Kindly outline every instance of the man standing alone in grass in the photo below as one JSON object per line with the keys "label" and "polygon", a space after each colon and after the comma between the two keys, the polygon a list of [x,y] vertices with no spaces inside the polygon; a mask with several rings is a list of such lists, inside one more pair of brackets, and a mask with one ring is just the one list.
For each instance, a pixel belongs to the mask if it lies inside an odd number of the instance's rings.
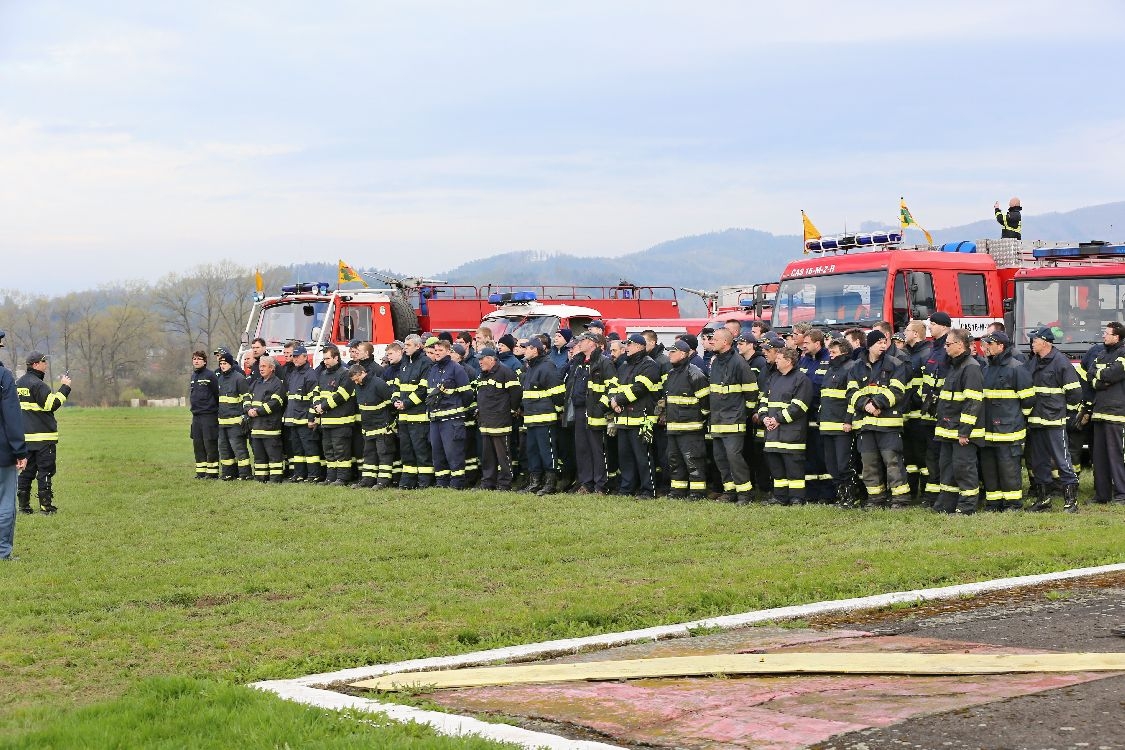
{"label": "man standing alone in grass", "polygon": [[28,466],[20,473],[18,490],[21,512],[31,513],[30,500],[30,489],[33,481],[37,482],[37,496],[41,512],[50,515],[58,511],[53,502],[53,478],[56,472],[58,433],[58,427],[55,412],[65,403],[71,392],[71,380],[66,373],[60,379],[61,384],[58,391],[53,391],[45,379],[47,367],[47,356],[37,351],[32,351],[27,358],[27,371],[15,384],[23,416],[23,430],[29,447]]}
{"label": "man standing alone in grass", "polygon": [[[0,362],[0,560],[11,560],[14,536],[17,475],[27,466],[27,451],[24,436],[20,406],[12,374]],[[0,348],[4,347],[3,340],[6,332],[0,330]]]}

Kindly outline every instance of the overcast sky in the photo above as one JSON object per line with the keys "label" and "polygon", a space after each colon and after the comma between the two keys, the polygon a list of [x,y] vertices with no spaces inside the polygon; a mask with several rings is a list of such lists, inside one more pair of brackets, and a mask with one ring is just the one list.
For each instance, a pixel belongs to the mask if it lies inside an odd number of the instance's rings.
{"label": "overcast sky", "polygon": [[802,207],[826,234],[871,219],[895,221],[899,194],[928,229],[987,218],[993,202],[1019,194],[1029,215],[1121,200],[1125,155],[1125,109],[1118,51],[1125,10],[1120,2],[786,2],[424,2],[204,2],[0,0],[0,287],[53,293],[120,279],[149,277],[228,257],[247,263],[337,259],[429,275],[472,258],[521,249],[617,255],[677,237],[740,226],[797,234]]}

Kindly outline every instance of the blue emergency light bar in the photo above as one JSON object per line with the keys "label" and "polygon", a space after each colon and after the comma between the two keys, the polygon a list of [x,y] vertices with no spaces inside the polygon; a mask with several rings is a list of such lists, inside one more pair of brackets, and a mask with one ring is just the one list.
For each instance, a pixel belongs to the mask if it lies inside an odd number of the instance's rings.
{"label": "blue emergency light bar", "polygon": [[740,297],[738,300],[738,305],[741,307],[753,307],[755,304],[755,299],[752,297]]}
{"label": "blue emergency light bar", "polygon": [[494,293],[488,296],[488,303],[495,305],[529,303],[537,300],[537,294],[533,291],[519,291],[508,293]]}
{"label": "blue emergency light bar", "polygon": [[1077,246],[1058,248],[1037,248],[1032,251],[1033,257],[1038,260],[1068,260],[1096,257],[1118,257],[1125,258],[1125,245],[1112,245],[1102,242],[1092,242],[1090,243],[1082,243]]}
{"label": "blue emergency light bar", "polygon": [[314,293],[322,295],[327,295],[331,285],[327,282],[319,282],[313,283],[305,282],[295,284],[282,286],[280,291],[284,294],[297,294]]}

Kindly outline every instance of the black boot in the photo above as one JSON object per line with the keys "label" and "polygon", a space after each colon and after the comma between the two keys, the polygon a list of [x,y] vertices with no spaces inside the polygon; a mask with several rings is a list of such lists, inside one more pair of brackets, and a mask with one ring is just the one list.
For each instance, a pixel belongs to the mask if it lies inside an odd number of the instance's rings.
{"label": "black boot", "polygon": [[1069,513],[1078,513],[1078,484],[1064,486],[1064,504],[1063,511]]}
{"label": "black boot", "polygon": [[540,473],[530,473],[528,483],[524,489],[525,492],[536,495],[543,485],[543,475]]}
{"label": "black boot", "polygon": [[554,472],[547,472],[545,476],[542,484],[535,494],[538,496],[542,496],[554,494],[556,490],[555,486],[556,482],[556,476]]}
{"label": "black boot", "polygon": [[1051,505],[1051,500],[1048,496],[1046,486],[1039,484],[1034,484],[1031,489],[1036,499],[1029,510],[1036,512],[1044,512],[1049,510]]}
{"label": "black boot", "polygon": [[53,515],[59,510],[53,503],[53,496],[40,496],[38,500],[40,508],[40,512],[46,515]]}
{"label": "black boot", "polygon": [[29,493],[17,493],[18,503],[18,509],[20,513],[27,514],[35,513],[30,504],[30,494]]}

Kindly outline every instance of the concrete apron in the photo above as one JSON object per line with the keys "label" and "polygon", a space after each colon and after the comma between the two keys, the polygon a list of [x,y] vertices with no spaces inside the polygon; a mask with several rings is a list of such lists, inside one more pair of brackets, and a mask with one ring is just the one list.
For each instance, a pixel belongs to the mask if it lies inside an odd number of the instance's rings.
{"label": "concrete apron", "polygon": [[[569,736],[486,722],[457,714],[423,710],[345,694],[326,688],[394,672],[557,658],[564,662],[713,653],[811,651],[971,653],[1030,653],[1034,651],[906,636],[882,636],[859,630],[815,631],[745,626],[834,613],[883,608],[893,604],[947,599],[1125,570],[1125,563],[1049,574],[779,608],[622,633],[533,644],[453,656],[357,668],[287,680],[261,682],[253,685],[305,704],[334,709],[350,708],[380,712],[395,720],[420,722],[449,735],[472,734],[531,747],[591,749],[643,744],[698,748],[801,748],[840,733],[897,723],[917,715],[938,713],[1106,677],[1108,673],[1030,674],[958,677],[819,676],[669,679],[514,686],[437,691],[426,698],[451,710],[515,717],[528,724]],[[731,631],[684,639],[696,630],[717,628]]]}

